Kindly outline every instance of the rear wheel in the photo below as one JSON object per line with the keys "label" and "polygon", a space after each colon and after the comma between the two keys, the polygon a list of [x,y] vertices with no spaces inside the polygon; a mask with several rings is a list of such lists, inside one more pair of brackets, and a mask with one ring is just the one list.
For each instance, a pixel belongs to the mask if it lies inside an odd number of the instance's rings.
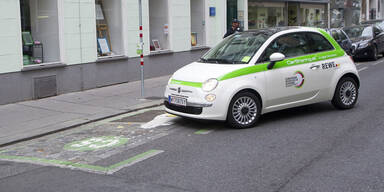
{"label": "rear wheel", "polygon": [[252,93],[248,92],[240,92],[233,97],[231,101],[228,109],[227,122],[231,127],[236,128],[248,128],[252,127],[256,124],[258,120],[260,115],[261,107],[260,101],[256,95]]}
{"label": "rear wheel", "polygon": [[341,109],[349,109],[354,107],[357,101],[359,92],[358,91],[357,83],[356,82],[353,78],[349,77],[343,77],[338,83],[332,101],[332,103],[336,108]]}

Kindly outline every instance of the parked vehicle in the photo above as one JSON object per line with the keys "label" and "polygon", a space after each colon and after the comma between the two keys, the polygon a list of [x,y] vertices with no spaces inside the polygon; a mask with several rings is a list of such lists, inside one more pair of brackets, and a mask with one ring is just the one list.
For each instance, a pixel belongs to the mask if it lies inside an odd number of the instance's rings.
{"label": "parked vehicle", "polygon": [[183,67],[175,72],[170,79],[164,93],[164,103],[166,112],[180,116],[191,118],[227,121],[233,128],[244,128],[253,127],[257,122],[261,114],[304,105],[331,100],[335,107],[341,109],[348,109],[353,108],[357,101],[359,92],[359,74],[353,61],[327,32],[321,29],[301,27],[284,27],[242,32],[229,36],[216,46],[210,50],[198,61]]}
{"label": "parked vehicle", "polygon": [[343,28],[343,29],[352,41],[352,45],[354,50],[353,57],[357,59],[362,58],[368,58],[373,60],[377,60],[378,58],[378,54],[383,53],[384,51],[384,32],[374,25],[360,25],[358,26],[347,27]]}
{"label": "parked vehicle", "polygon": [[338,28],[332,28],[330,29],[326,29],[326,30],[336,41],[344,50],[348,55],[353,56],[353,52],[354,52],[352,45],[352,42],[345,32],[342,29]]}
{"label": "parked vehicle", "polygon": [[363,25],[367,25],[367,24],[371,25],[375,25],[381,29],[382,30],[384,30],[384,19],[375,19],[377,20],[373,20],[363,21],[360,23]]}

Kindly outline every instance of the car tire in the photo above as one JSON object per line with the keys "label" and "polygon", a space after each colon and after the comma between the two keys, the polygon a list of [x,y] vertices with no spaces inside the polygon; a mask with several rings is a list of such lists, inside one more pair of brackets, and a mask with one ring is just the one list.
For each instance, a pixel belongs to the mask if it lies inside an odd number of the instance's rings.
{"label": "car tire", "polygon": [[241,92],[237,94],[232,98],[232,99],[229,106],[227,116],[227,122],[231,127],[239,129],[254,127],[258,121],[259,118],[261,113],[261,108],[260,99],[254,94],[250,92]]}
{"label": "car tire", "polygon": [[376,46],[374,45],[373,44],[372,55],[371,59],[374,61],[378,60],[378,51]]}
{"label": "car tire", "polygon": [[358,87],[356,82],[353,78],[349,77],[343,77],[338,83],[336,87],[334,95],[332,100],[332,104],[338,109],[350,109],[354,107],[357,102],[359,93]]}

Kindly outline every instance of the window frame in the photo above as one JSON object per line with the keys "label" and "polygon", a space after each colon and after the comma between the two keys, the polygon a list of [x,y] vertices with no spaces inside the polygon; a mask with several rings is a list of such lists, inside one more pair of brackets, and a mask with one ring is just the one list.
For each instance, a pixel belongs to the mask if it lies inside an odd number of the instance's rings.
{"label": "window frame", "polygon": [[332,45],[334,44],[330,43],[328,39],[324,37],[325,36],[320,33],[311,31],[302,31],[298,32],[292,32],[284,34],[281,35],[273,39],[263,51],[263,52],[259,57],[256,62],[255,65],[260,64],[267,63],[271,62],[269,60],[267,61],[260,61],[261,57],[262,59],[266,53],[267,48],[273,43],[274,43],[274,41],[283,36],[288,35],[295,33],[304,33],[306,38],[308,41],[307,37],[308,38],[306,34],[308,34],[310,33],[319,35],[325,39],[323,40],[326,40],[332,48],[332,49],[327,50],[323,51],[314,52],[297,56],[289,57],[285,57],[285,59],[284,60],[298,57],[310,55],[325,52],[334,51],[337,49]]}

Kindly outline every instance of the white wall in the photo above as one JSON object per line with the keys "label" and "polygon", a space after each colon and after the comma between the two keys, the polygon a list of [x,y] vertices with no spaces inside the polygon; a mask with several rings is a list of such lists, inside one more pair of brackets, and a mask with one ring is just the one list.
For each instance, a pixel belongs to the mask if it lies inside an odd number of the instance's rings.
{"label": "white wall", "polygon": [[[47,63],[52,62],[56,62],[60,61],[60,54],[59,35],[58,12],[58,8],[57,1],[47,0],[29,0],[30,10],[30,18],[32,29],[31,33],[34,40],[38,40],[43,44],[44,52],[44,62]],[[36,49],[37,56],[40,56],[40,50]]]}
{"label": "white wall", "polygon": [[205,0],[190,0],[191,4],[191,18],[190,16],[191,22],[191,32],[196,32],[197,34],[197,45],[205,45],[205,12],[206,10],[204,6],[205,6]]}
{"label": "white wall", "polygon": [[119,55],[124,55],[124,42],[122,41],[123,37],[122,35],[123,31],[122,20],[122,13],[121,15],[122,5],[121,0],[103,0],[102,2],[106,21],[107,21],[108,26],[110,35],[111,45],[112,52]]}
{"label": "white wall", "polygon": [[1,44],[0,49],[0,73],[5,73],[19,71],[23,68],[22,56],[22,45],[21,36],[20,13],[20,5],[18,0],[0,0],[0,40]]}
{"label": "white wall", "polygon": [[[215,45],[221,41],[226,31],[226,1],[222,0],[208,0],[210,1],[206,1],[206,7],[205,5],[206,13],[206,37],[207,35],[206,42],[207,46],[211,47]],[[209,7],[216,7],[216,16],[209,16]]]}
{"label": "white wall", "polygon": [[170,28],[175,26],[170,26],[169,24],[168,11],[168,0],[149,0],[149,26],[151,43],[153,39],[159,40],[159,41],[161,49],[170,49],[170,45],[169,40],[171,34],[166,35],[163,30],[164,26],[164,24],[168,24]]}

